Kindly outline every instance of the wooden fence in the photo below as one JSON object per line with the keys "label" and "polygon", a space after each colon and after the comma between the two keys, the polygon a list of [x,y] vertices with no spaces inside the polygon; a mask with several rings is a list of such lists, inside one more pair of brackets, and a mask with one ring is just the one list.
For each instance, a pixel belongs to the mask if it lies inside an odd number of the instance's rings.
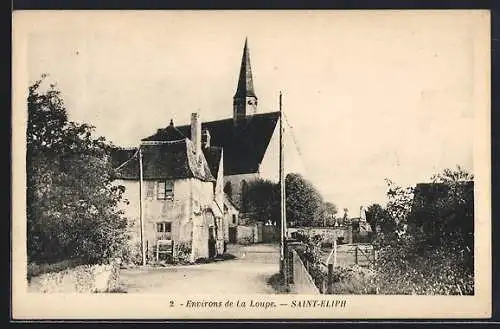
{"label": "wooden fence", "polygon": [[335,266],[346,266],[355,264],[360,266],[367,267],[371,265],[375,265],[376,257],[376,252],[371,244],[354,244],[340,245],[334,244],[333,248],[329,251],[324,261],[325,265],[332,264]]}
{"label": "wooden fence", "polygon": [[376,257],[376,253],[372,245],[362,244],[342,245],[339,249],[336,242],[333,248],[325,260],[316,265],[322,272],[326,274],[324,277],[314,279],[311,275],[310,269],[313,265],[303,261],[297,252],[293,247],[289,249],[287,258],[289,278],[294,287],[295,292],[306,294],[333,294],[333,279],[334,267],[341,265],[350,265],[355,264],[361,266],[367,266],[375,263]]}

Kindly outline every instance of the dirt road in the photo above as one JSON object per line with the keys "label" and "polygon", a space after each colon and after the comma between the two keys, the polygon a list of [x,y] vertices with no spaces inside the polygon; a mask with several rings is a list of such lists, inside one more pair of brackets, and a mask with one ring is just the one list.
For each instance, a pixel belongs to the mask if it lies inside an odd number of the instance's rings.
{"label": "dirt road", "polygon": [[279,271],[279,245],[257,244],[248,246],[228,245],[228,253],[235,255],[236,259],[205,264],[169,267],[123,269],[120,274],[122,283],[129,293],[212,294],[216,293],[229,294],[271,294],[275,293],[272,287],[267,284],[267,280]]}

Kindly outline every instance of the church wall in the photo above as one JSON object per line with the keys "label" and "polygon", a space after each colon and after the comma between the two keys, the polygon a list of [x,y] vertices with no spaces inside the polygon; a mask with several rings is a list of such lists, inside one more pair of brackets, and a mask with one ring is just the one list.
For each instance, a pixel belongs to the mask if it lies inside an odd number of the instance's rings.
{"label": "church wall", "polygon": [[[279,120],[278,120],[274,131],[260,166],[259,171],[261,177],[275,182],[279,182],[280,140],[280,131]],[[286,124],[283,135],[284,167],[285,175],[289,173],[298,173],[307,176],[302,160],[301,156],[298,152],[298,147],[295,143],[291,130]]]}
{"label": "church wall", "polygon": [[278,120],[270,141],[267,149],[265,153],[262,161],[259,167],[259,171],[260,175],[263,179],[267,179],[272,181],[276,183],[279,182],[279,166],[280,156],[279,152],[280,142],[280,133],[279,120]]}

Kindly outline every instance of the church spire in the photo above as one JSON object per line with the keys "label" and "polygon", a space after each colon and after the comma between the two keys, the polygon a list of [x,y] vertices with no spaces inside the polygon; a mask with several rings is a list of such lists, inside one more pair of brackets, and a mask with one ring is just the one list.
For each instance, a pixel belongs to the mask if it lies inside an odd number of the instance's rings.
{"label": "church spire", "polygon": [[239,119],[244,118],[248,115],[256,114],[257,108],[257,99],[253,85],[253,80],[250,61],[250,57],[247,37],[245,41],[242,58],[237,88],[233,100],[233,116],[235,121]]}
{"label": "church spire", "polygon": [[251,96],[255,97],[256,96],[254,91],[252,74],[250,60],[250,56],[248,46],[248,41],[246,37],[245,41],[242,58],[237,89],[234,97],[242,97]]}

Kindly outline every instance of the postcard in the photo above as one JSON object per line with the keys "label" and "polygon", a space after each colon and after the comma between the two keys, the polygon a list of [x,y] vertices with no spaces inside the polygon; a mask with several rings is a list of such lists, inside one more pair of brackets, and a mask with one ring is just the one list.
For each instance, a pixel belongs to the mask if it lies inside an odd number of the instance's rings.
{"label": "postcard", "polygon": [[484,319],[491,316],[490,13],[484,10],[440,10],[180,11],[58,11],[17,11],[13,13],[12,210],[12,316],[14,320],[52,319],[152,319],[156,320],[207,319]]}

